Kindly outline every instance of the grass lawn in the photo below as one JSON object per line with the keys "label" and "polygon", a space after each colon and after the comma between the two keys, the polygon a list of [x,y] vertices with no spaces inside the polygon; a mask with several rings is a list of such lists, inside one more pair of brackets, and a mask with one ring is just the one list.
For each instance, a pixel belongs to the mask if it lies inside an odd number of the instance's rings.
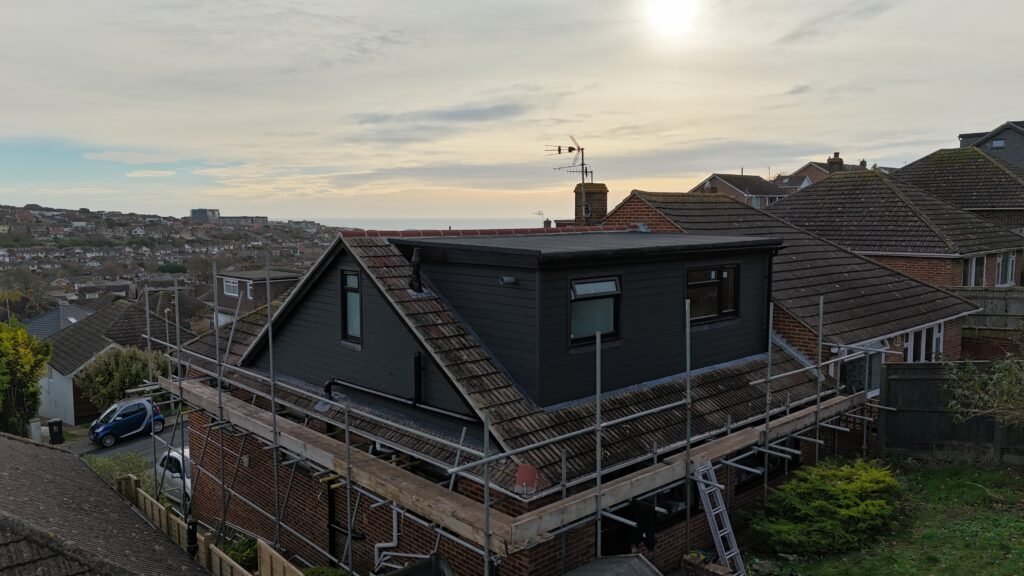
{"label": "grass lawn", "polygon": [[1008,576],[1024,574],[1024,468],[994,468],[965,465],[931,466],[906,465],[900,469],[907,488],[908,516],[903,527],[868,550],[831,557],[815,562],[791,562],[781,573],[805,576],[883,574]]}

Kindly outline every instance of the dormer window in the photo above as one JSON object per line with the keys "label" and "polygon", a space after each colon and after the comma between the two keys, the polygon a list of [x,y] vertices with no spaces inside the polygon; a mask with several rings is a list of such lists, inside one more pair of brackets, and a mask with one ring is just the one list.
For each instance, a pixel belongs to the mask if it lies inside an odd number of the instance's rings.
{"label": "dormer window", "polygon": [[239,281],[236,279],[229,279],[225,278],[223,282],[224,289],[223,290],[225,295],[230,296],[237,297],[239,294]]}
{"label": "dormer window", "polygon": [[618,334],[618,299],[621,294],[618,277],[610,278],[588,279],[572,281],[570,291],[570,339],[572,343],[580,343],[595,339],[596,334],[600,332],[603,336],[613,336]]}
{"label": "dormer window", "polygon": [[342,339],[351,342],[362,342],[361,323],[360,273],[356,271],[342,271]]}
{"label": "dormer window", "polygon": [[706,321],[725,316],[735,316],[738,312],[738,294],[737,285],[738,267],[734,265],[692,269],[687,271],[687,285],[686,294],[690,301],[692,321]]}
{"label": "dormer window", "polygon": [[1003,139],[993,139],[991,142],[991,147],[994,149],[1001,149],[1005,148],[1005,140]]}

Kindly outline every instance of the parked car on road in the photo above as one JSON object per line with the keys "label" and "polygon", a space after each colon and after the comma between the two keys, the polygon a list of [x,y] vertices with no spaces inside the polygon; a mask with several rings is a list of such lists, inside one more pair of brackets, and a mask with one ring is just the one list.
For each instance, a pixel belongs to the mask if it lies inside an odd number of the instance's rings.
{"label": "parked car on road", "polygon": [[161,494],[180,505],[183,511],[188,508],[192,493],[190,454],[188,447],[184,449],[184,458],[180,448],[171,447],[159,460],[156,467],[156,479],[162,482]]}
{"label": "parked car on road", "polygon": [[123,400],[111,406],[96,420],[90,425],[89,436],[92,441],[105,447],[109,447],[129,436],[139,433],[151,431],[158,433],[164,429],[164,417],[161,413],[160,408],[147,399],[136,398]]}

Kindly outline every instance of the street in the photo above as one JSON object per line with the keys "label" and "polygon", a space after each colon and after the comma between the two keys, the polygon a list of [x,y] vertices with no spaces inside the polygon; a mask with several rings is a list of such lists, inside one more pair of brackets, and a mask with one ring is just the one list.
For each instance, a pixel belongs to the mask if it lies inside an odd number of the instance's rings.
{"label": "street", "polygon": [[[133,452],[143,455],[150,464],[154,463],[153,442],[149,433],[134,436],[117,443],[109,448],[103,448],[89,442],[88,446],[82,445],[82,454],[93,454],[99,456],[110,456],[127,452]],[[181,437],[184,427],[185,445],[187,449],[188,434],[186,422],[182,422],[175,431],[172,420],[168,422],[163,431],[159,433],[156,443],[156,454],[160,455],[166,451],[169,443],[176,448],[181,445]],[[172,432],[175,434],[172,442]]]}

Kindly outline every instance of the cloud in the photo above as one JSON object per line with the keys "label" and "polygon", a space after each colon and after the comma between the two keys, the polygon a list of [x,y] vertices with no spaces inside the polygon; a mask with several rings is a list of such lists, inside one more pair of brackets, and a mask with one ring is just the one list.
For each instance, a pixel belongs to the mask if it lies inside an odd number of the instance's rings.
{"label": "cloud", "polygon": [[358,124],[380,124],[402,122],[474,123],[500,120],[522,116],[528,112],[531,107],[523,103],[503,103],[490,105],[474,105],[399,113],[371,113],[357,114],[353,116]]}
{"label": "cloud", "polygon": [[832,34],[835,30],[834,24],[850,24],[876,17],[893,8],[895,4],[895,0],[877,0],[866,2],[856,0],[851,2],[847,2],[840,7],[805,19],[801,21],[787,33],[780,37],[777,42],[783,44],[791,43]]}
{"label": "cloud", "polygon": [[795,85],[782,95],[798,95],[807,93],[811,91],[811,86],[806,84]]}
{"label": "cloud", "polygon": [[133,178],[160,178],[174,176],[177,172],[173,170],[137,170],[125,174],[126,177]]}
{"label": "cloud", "polygon": [[181,160],[181,158],[170,154],[149,152],[119,151],[103,151],[97,152],[84,153],[84,157],[91,160],[115,162],[125,164],[154,164],[173,163]]}

